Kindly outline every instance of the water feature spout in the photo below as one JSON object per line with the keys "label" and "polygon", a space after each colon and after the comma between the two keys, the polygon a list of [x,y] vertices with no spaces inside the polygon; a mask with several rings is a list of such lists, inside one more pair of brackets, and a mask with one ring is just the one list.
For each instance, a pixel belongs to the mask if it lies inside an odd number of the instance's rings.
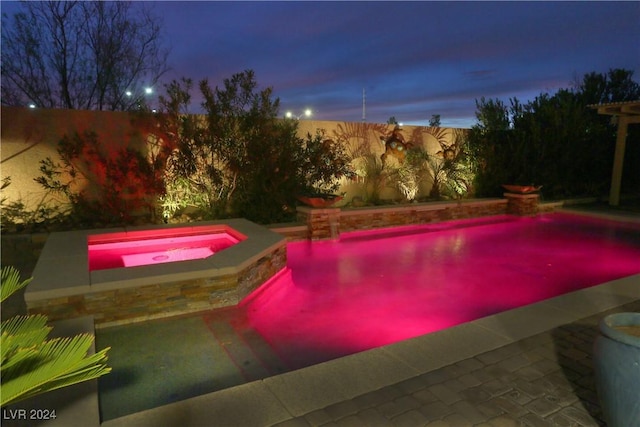
{"label": "water feature spout", "polygon": [[336,217],[332,216],[329,221],[330,229],[330,239],[335,240],[339,239],[339,219]]}

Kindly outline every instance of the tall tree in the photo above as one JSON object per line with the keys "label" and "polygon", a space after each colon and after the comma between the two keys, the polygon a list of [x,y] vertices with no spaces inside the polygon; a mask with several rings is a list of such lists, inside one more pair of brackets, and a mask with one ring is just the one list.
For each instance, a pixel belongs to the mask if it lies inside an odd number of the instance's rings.
{"label": "tall tree", "polygon": [[10,18],[4,13],[2,17],[2,81],[1,85],[2,103],[6,105],[26,105],[32,103],[39,107],[52,108],[113,110],[130,110],[144,104],[145,88],[152,87],[166,70],[167,50],[162,46],[159,20],[152,15],[145,4],[128,2],[39,1],[22,3],[22,10]]}
{"label": "tall tree", "polygon": [[[633,71],[612,68],[607,74],[592,73],[586,74],[581,82],[575,83],[572,90],[562,89],[552,95],[544,93],[523,105],[516,99],[511,99],[509,108],[501,100],[477,100],[477,124],[473,126],[469,134],[469,147],[476,166],[476,189],[479,196],[499,196],[502,192],[501,185],[510,182],[521,184],[542,184],[545,196],[558,198],[577,196],[599,196],[606,191],[610,176],[610,167],[615,139],[615,128],[607,117],[600,116],[587,105],[602,103],[635,100],[640,98],[640,85],[632,79]],[[630,165],[626,170],[637,170],[637,154],[628,156]],[[630,186],[639,181],[636,176],[626,179]]]}
{"label": "tall tree", "polygon": [[615,102],[634,101],[640,99],[640,84],[633,80],[633,71],[622,69],[611,69],[605,74],[592,72],[584,75],[581,81],[574,83],[573,91],[580,95],[586,104],[593,104]]}

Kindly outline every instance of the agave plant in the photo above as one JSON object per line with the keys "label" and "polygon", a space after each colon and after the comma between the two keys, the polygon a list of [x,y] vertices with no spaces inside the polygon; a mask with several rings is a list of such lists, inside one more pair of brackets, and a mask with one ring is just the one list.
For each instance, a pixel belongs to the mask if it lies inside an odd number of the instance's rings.
{"label": "agave plant", "polygon": [[[5,406],[50,391],[99,377],[112,371],[106,364],[108,348],[91,355],[87,354],[93,345],[93,336],[89,334],[82,334],[72,337],[47,339],[52,328],[47,325],[47,317],[42,315],[29,315],[27,316],[15,316],[1,323],[0,352],[0,367],[1,389],[0,406]],[[28,284],[31,279],[20,282],[20,273],[13,267],[3,267],[1,273],[0,302],[4,301],[11,295]]]}

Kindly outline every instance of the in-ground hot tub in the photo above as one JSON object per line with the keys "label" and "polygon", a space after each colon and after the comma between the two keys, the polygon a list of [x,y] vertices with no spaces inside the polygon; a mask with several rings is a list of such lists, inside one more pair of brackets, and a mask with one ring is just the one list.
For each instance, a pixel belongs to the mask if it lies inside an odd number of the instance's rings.
{"label": "in-ground hot tub", "polygon": [[133,227],[103,230],[88,230],[52,233],[47,240],[34,270],[33,280],[24,294],[29,313],[45,313],[51,321],[93,315],[97,325],[112,325],[200,311],[219,307],[235,305],[286,265],[286,241],[285,237],[259,225],[243,219],[230,220],[168,226]]}
{"label": "in-ground hot tub", "polygon": [[107,233],[88,236],[88,244],[89,270],[92,271],[124,267],[130,267],[207,258],[246,239],[246,236],[229,227],[211,226],[198,226],[182,229],[166,229],[160,233],[155,230],[131,231],[122,237],[122,233]]}

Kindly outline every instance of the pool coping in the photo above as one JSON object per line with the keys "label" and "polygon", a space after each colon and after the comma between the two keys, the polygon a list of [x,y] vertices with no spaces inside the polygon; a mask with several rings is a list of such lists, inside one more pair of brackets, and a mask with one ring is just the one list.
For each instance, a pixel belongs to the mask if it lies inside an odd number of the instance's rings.
{"label": "pool coping", "polygon": [[572,205],[564,205],[559,207],[554,211],[559,212],[563,212],[578,215],[599,219],[603,219],[631,223],[636,224],[640,224],[640,215],[629,212],[620,211],[612,212],[592,211],[579,209],[579,208]]}

